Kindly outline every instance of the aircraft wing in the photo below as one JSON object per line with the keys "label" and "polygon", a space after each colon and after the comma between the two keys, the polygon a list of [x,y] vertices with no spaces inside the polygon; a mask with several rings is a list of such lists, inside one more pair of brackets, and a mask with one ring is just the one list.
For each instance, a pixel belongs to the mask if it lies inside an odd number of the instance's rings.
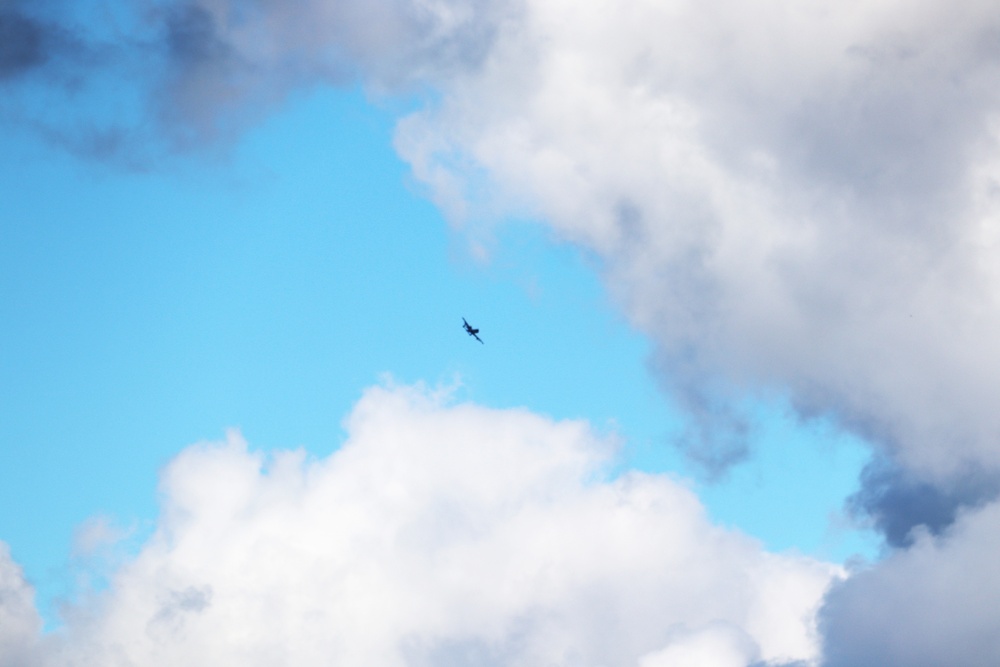
{"label": "aircraft wing", "polygon": [[480,339],[478,335],[479,329],[473,328],[467,321],[463,316],[463,322],[464,330],[471,336],[481,343],[483,343],[482,339]]}

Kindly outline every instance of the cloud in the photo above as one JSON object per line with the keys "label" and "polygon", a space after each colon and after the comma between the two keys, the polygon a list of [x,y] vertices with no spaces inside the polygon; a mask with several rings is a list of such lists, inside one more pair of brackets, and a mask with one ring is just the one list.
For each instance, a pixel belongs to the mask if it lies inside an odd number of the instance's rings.
{"label": "cloud", "polygon": [[[840,587],[826,606],[826,652],[836,665],[890,656],[917,664],[956,637],[979,640],[990,627],[975,607],[936,634],[930,629],[908,648],[891,643],[894,628],[925,629],[915,600],[957,608],[980,572],[986,598],[1000,600],[980,562],[1000,528],[989,519],[1000,473],[1000,375],[1000,224],[1000,8],[987,0],[742,3],[628,2],[389,0],[341,3],[202,0],[164,5],[135,19],[122,48],[141,57],[122,77],[138,83],[141,115],[173,149],[226,138],[303,87],[360,80],[376,92],[430,90],[429,104],[400,122],[395,145],[437,202],[459,225],[510,215],[533,216],[599,258],[607,284],[630,319],[655,342],[655,371],[693,419],[685,447],[714,472],[745,458],[746,399],[787,397],[803,417],[828,416],[872,442],[879,452],[853,502],[901,551]],[[422,515],[375,493],[336,525],[353,526],[336,545],[278,510],[273,536],[299,526],[290,541],[236,528],[232,516],[267,517],[253,499],[264,493],[313,508],[310,486],[360,453],[313,463],[280,456],[261,474],[262,459],[232,444],[187,451],[167,474],[164,528],[109,593],[102,610],[76,620],[94,656],[106,656],[108,637],[135,636],[136,651],[151,651],[152,635],[175,637],[176,659],[207,647],[232,618],[259,626],[263,608],[233,603],[233,591],[249,587],[254,599],[285,606],[297,621],[280,643],[235,636],[230,644],[265,657],[308,642],[329,621],[308,593],[290,600],[277,592],[291,581],[353,601],[381,624],[352,627],[346,615],[331,622],[358,642],[322,645],[351,659],[503,664],[549,649],[655,664],[676,655],[699,655],[719,663],[801,657],[808,649],[777,651],[699,575],[675,580],[679,560],[641,586],[624,574],[678,543],[682,563],[741,563],[715,574],[749,600],[768,597],[736,576],[765,556],[733,534],[712,532],[670,480],[637,476],[586,486],[572,455],[546,470],[578,471],[550,488],[556,503],[518,476],[490,469],[512,487],[501,494],[480,470],[474,490],[447,476],[449,457],[436,459],[434,488],[451,489],[461,503],[424,491]],[[502,572],[514,590],[480,589],[473,604],[454,581],[432,574],[423,588],[402,573],[439,573],[363,550],[414,534],[438,536],[407,550],[427,562],[451,558],[481,578],[497,571],[474,569],[455,554],[504,553],[521,568]],[[1,57],[5,86],[23,86],[53,72],[52,25],[7,2],[3,26],[20,26]],[[623,515],[657,539],[621,554],[587,538],[576,511],[594,509],[586,525],[614,527],[611,497],[624,499]],[[41,124],[57,142],[108,155],[135,141],[129,125],[115,121],[80,133],[64,122]],[[600,642],[618,631],[595,608],[641,619],[612,650]],[[676,601],[691,581],[709,613],[652,601],[650,590]],[[336,578],[316,563],[366,557],[354,578]],[[866,601],[879,601],[869,634],[848,619]],[[575,549],[558,552],[542,527],[556,525]],[[226,533],[252,547],[244,558],[220,541]],[[694,542],[713,545],[703,558],[682,559]],[[368,397],[353,418],[369,432],[364,410],[383,401]],[[935,588],[935,572],[954,574],[959,586]],[[227,483],[198,482],[201,468],[214,469]],[[432,588],[441,603],[429,611],[417,604]],[[504,515],[503,507],[537,507],[537,514]],[[203,570],[209,551],[229,568]],[[248,583],[238,578],[243,565],[263,573]],[[552,580],[541,577],[547,557],[559,566]],[[467,409],[426,409],[460,419]],[[394,592],[357,598],[357,587]],[[271,573],[267,560],[300,566]],[[645,496],[670,498],[637,510]],[[689,517],[688,532],[666,518]],[[475,430],[471,443],[496,436]],[[632,581],[609,593],[608,581]],[[507,533],[529,548],[515,551]]]}
{"label": "cloud", "polygon": [[[371,90],[394,92],[430,89],[432,103],[400,123],[396,145],[439,203],[458,220],[515,213],[538,216],[566,239],[591,249],[603,260],[608,284],[634,322],[655,340],[658,374],[693,418],[685,445],[692,458],[715,472],[745,458],[746,418],[737,405],[748,396],[788,395],[803,415],[827,414],[878,444],[883,453],[933,486],[959,485],[969,468],[1000,469],[1000,417],[989,399],[999,388],[991,369],[1000,358],[1000,271],[995,264],[999,186],[1000,12],[990,2],[878,2],[765,4],[751,11],[732,1],[710,13],[694,1],[568,3],[531,0],[380,0],[373,2],[174,1],[116,11],[113,31],[95,18],[38,10],[8,0],[0,10],[6,39],[0,69],[20,93],[7,96],[3,114],[76,153],[141,167],[157,149],[186,150],[229,139],[301,88],[360,81]],[[62,103],[18,105],[39,91],[26,83],[57,75],[64,81]],[[124,88],[114,82],[131,84],[129,112],[108,117],[101,96]],[[85,58],[56,57],[70,49]]]}
{"label": "cloud", "polygon": [[730,627],[723,626],[706,628],[675,641],[665,648],[649,654],[640,659],[639,667],[672,667],[676,665],[703,665],[707,667],[746,667],[748,655],[753,655],[753,643],[746,636]]}
{"label": "cloud", "polygon": [[42,625],[41,620],[34,606],[34,591],[25,579],[21,568],[12,560],[8,546],[0,541],[0,667],[16,667],[33,663],[35,644]]}
{"label": "cloud", "polygon": [[168,70],[166,85],[159,89],[158,106],[166,128],[180,145],[200,143],[246,126],[245,116],[254,119],[284,101],[293,92],[319,85],[347,85],[359,82],[376,94],[408,92],[478,67],[489,53],[500,25],[517,14],[519,4],[510,0],[480,0],[471,3],[452,0],[355,0],[333,3],[310,0],[293,4],[277,2],[224,2],[216,0],[171,3],[149,20],[163,25],[161,37]]}
{"label": "cloud", "polygon": [[[722,4],[714,14],[687,0],[649,3],[415,0],[280,3],[188,0],[118,10],[112,22],[9,1],[0,8],[0,28],[11,37],[0,56],[0,70],[10,89],[0,115],[79,155],[145,169],[157,153],[223,145],[298,90],[358,81],[381,93],[431,90],[430,103],[399,123],[396,146],[439,204],[458,221],[514,214],[535,216],[601,259],[608,285],[633,322],[654,340],[656,373],[691,418],[681,447],[711,475],[747,458],[746,435],[754,418],[739,406],[748,398],[787,396],[803,416],[828,415],[872,442],[917,482],[961,500],[971,468],[993,476],[1000,470],[1000,415],[989,400],[1000,388],[992,369],[1000,359],[1000,273],[992,259],[1000,243],[995,221],[1000,213],[1000,85],[1000,14],[990,2],[880,2],[767,4],[750,13],[739,3]],[[103,96],[125,94],[128,104],[106,104]]]}
{"label": "cloud", "polygon": [[[816,654],[815,612],[837,568],[805,557],[768,553],[752,538],[711,524],[691,491],[668,476],[634,473],[606,480],[614,449],[581,422],[555,422],[523,410],[490,410],[410,387],[384,387],[368,390],[346,422],[348,437],[343,446],[326,458],[312,459],[300,451],[252,452],[238,435],[184,449],[164,470],[161,483],[162,511],[156,531],[135,557],[110,577],[108,588],[67,609],[64,629],[40,639],[45,664],[242,665],[444,665],[603,664],[664,665],[681,656],[699,656],[705,665],[745,665],[758,660],[812,659]],[[3,597],[0,609],[30,616],[23,605]]]}
{"label": "cloud", "polygon": [[1000,652],[1000,620],[995,612],[1000,593],[1000,570],[995,556],[1000,545],[1000,502],[963,513],[947,532],[935,538],[926,532],[918,537],[911,548],[895,553],[874,568],[856,574],[832,590],[821,613],[825,639],[825,667],[873,667],[877,665],[892,665],[900,667],[928,667],[945,664],[974,667],[994,665]]}
{"label": "cloud", "polygon": [[228,147],[248,128],[297,92],[323,85],[363,85],[375,95],[415,91],[433,82],[478,66],[490,51],[498,26],[516,14],[520,3],[510,0],[481,0],[472,3],[453,0],[352,0],[334,3],[306,0],[292,4],[269,1],[175,0],[153,3],[94,3],[85,9],[55,0],[34,4],[9,0],[0,6],[0,83],[9,82],[0,112],[0,120],[28,128],[58,146],[85,157],[111,161],[130,168],[148,168],[167,153],[201,151]]}
{"label": "cloud", "polygon": [[20,0],[3,0],[0,4],[0,87],[8,96],[15,85],[34,78],[43,79],[46,85],[64,87],[73,85],[73,75],[88,64],[95,54],[91,53],[77,31],[55,18],[54,2],[31,3]]}
{"label": "cloud", "polygon": [[848,499],[848,507],[858,520],[871,522],[885,537],[888,544],[894,547],[908,547],[913,543],[915,530],[929,531],[932,535],[938,535],[952,524],[962,510],[983,506],[1000,495],[1000,480],[993,476],[973,471],[951,489],[941,489],[916,477],[885,459],[876,459],[867,465],[862,473],[862,489]]}
{"label": "cloud", "polygon": [[127,22],[104,3],[90,3],[86,7],[57,0],[30,3],[19,0],[5,0],[0,6],[0,123],[30,132],[53,145],[86,158],[114,161],[126,166],[136,166],[141,153],[140,128],[149,124],[148,120],[135,118],[136,100],[148,94],[149,86],[142,79],[151,71],[141,35],[126,27]]}
{"label": "cloud", "polygon": [[44,46],[45,36],[43,28],[36,22],[18,12],[0,7],[0,80],[11,78],[42,64],[47,58]]}
{"label": "cloud", "polygon": [[531,214],[601,258],[609,285],[632,320],[657,343],[655,363],[664,382],[697,418],[705,460],[739,460],[740,402],[747,397],[788,396],[803,416],[828,415],[877,444],[882,452],[933,485],[959,484],[968,467],[1000,470],[1000,416],[989,398],[1000,391],[994,368],[1000,360],[1000,271],[993,259],[998,251],[1000,63],[1000,12],[993,3],[781,3],[747,7],[732,1],[709,11],[694,2],[615,3],[596,0],[587,3],[527,2],[522,21],[506,25],[483,67],[444,82],[440,102],[401,121],[396,146],[442,207],[461,219]]}
{"label": "cloud", "polygon": [[[997,655],[995,542],[1000,536],[993,503],[1000,484],[1000,415],[992,398],[1000,394],[1000,264],[1000,7],[976,0],[958,2],[718,3],[711,7],[685,0],[625,3],[596,0],[587,3],[527,2],[523,21],[506,27],[483,68],[448,81],[438,103],[401,121],[395,144],[440,205],[460,226],[512,215],[533,216],[600,259],[607,284],[627,314],[656,344],[653,367],[693,420],[684,448],[716,473],[745,458],[746,400],[786,397],[803,418],[828,417],[872,443],[875,456],[849,506],[883,532],[894,552],[829,595],[824,614],[824,660],[829,666],[987,664]],[[722,644],[712,643],[713,660],[728,660]]]}

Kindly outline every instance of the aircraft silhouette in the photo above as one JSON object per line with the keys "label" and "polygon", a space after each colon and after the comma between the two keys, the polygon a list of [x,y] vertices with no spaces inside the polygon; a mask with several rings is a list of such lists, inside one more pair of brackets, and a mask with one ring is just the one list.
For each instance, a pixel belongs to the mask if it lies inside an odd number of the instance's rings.
{"label": "aircraft silhouette", "polygon": [[474,328],[463,318],[463,322],[465,331],[471,336],[473,337],[482,344],[483,342],[478,336],[479,329]]}

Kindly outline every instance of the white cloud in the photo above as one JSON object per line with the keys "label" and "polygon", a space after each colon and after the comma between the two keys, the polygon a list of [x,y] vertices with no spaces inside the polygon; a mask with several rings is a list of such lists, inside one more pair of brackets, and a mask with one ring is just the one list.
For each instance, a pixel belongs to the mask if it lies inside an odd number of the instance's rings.
{"label": "white cloud", "polygon": [[35,642],[41,629],[41,620],[34,606],[34,590],[25,579],[22,570],[11,558],[8,546],[0,541],[0,667],[17,667],[30,663],[34,657]]}
{"label": "white cloud", "polygon": [[[1000,374],[1000,38],[1000,6],[988,0],[876,0],[700,3],[689,0],[433,2],[247,3],[200,0],[167,20],[170,74],[164,116],[207,135],[227,112],[282,99],[291,89],[359,72],[375,90],[430,85],[436,102],[401,122],[396,145],[441,206],[461,222],[515,212],[535,216],[605,260],[607,282],[630,316],[655,341],[660,374],[705,426],[738,424],[726,406],[749,393],[786,392],[803,414],[830,413],[877,444],[901,470],[879,478],[904,487],[873,490],[885,525],[930,525],[926,498],[947,524],[958,507],[987,503],[1000,467]],[[306,665],[333,655],[358,664],[507,664],[552,661],[664,663],[687,655],[723,664],[814,655],[808,615],[830,573],[815,563],[766,554],[748,539],[708,525],[692,495],[668,479],[635,475],[610,483],[596,481],[603,447],[579,425],[553,424],[528,414],[443,407],[397,391],[371,393],[354,413],[350,446],[323,462],[284,453],[268,463],[239,444],[188,450],[167,471],[163,526],[134,563],[123,569],[100,605],[81,610],[63,650],[108,665],[114,652],[145,663],[293,660]],[[965,639],[978,648],[994,629],[984,612],[1000,598],[987,563],[1000,530],[989,508],[972,513],[941,541],[926,539],[852,580],[829,599],[827,630],[829,660],[960,664]],[[867,627],[851,625],[843,612],[869,603],[881,610]],[[957,610],[940,629],[918,614],[923,604]],[[903,631],[918,637],[907,647],[894,640]],[[705,457],[722,462],[735,458],[724,450]]]}
{"label": "white cloud", "polygon": [[694,665],[701,667],[744,667],[754,661],[756,652],[754,643],[737,629],[727,626],[712,626],[677,639],[665,648],[645,656],[639,661],[639,667],[678,667]]}
{"label": "white cloud", "polygon": [[80,557],[87,557],[101,551],[106,550],[115,545],[127,536],[127,531],[115,524],[111,517],[100,515],[91,517],[78,527],[74,534],[73,554]]}
{"label": "white cloud", "polygon": [[[440,103],[400,122],[396,147],[458,223],[511,213],[534,215],[568,240],[593,250],[603,261],[608,284],[634,322],[653,338],[659,375],[688,407],[703,434],[694,455],[717,465],[739,459],[741,422],[732,405],[747,396],[786,394],[803,415],[829,414],[882,449],[857,498],[881,526],[900,530],[893,544],[907,544],[913,525],[943,530],[963,508],[981,506],[994,496],[1000,469],[1000,374],[1000,106],[1000,5],[982,1],[703,3],[681,0],[577,3],[527,0],[523,21],[505,28],[484,67],[446,82]],[[985,665],[997,662],[995,610],[1000,602],[995,557],[1000,525],[984,509],[939,542],[929,538],[844,584],[827,606],[825,658],[830,665]],[[690,642],[647,655],[651,665],[685,652],[711,664],[740,663],[747,655],[734,632],[702,649],[696,632]]]}
{"label": "white cloud", "polygon": [[804,413],[833,413],[924,477],[945,483],[971,466],[1000,467],[1000,415],[989,398],[999,393],[1000,305],[997,118],[1000,111],[1000,9],[988,2],[715,3],[711,9],[697,2],[526,1],[522,21],[506,24],[484,66],[445,81],[440,103],[401,122],[396,145],[442,206],[461,219],[515,212],[537,215],[566,238],[595,250],[606,262],[609,283],[634,321],[658,343],[658,360],[667,383],[695,409],[758,392],[788,392]]}
{"label": "white cloud", "polygon": [[162,474],[163,508],[157,531],[134,559],[112,575],[109,588],[68,611],[66,629],[44,639],[50,664],[105,665],[399,665],[670,664],[671,656],[706,655],[721,665],[744,664],[757,659],[808,659],[816,656],[815,612],[836,568],[803,557],[766,553],[756,540],[710,524],[693,493],[672,478],[634,473],[609,481],[602,474],[614,451],[582,422],[554,422],[523,410],[491,410],[468,404],[448,405],[446,399],[415,388],[376,388],[366,393],[347,422],[349,436],[344,446],[325,459],[309,459],[300,451],[253,453],[235,432],[225,442],[197,445],[182,452]]}

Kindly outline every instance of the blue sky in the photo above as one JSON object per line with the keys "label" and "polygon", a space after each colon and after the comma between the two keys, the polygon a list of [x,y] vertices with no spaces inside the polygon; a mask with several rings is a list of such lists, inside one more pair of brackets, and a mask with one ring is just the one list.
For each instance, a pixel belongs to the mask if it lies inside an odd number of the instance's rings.
{"label": "blue sky", "polygon": [[[779,550],[792,549],[838,559],[870,550],[845,522],[841,535],[831,520],[855,486],[865,451],[829,429],[800,428],[778,408],[762,409],[752,459],[715,484],[702,481],[672,445],[684,420],[647,371],[648,344],[615,313],[588,258],[525,220],[499,230],[489,240],[489,258],[479,258],[426,199],[391,148],[393,116],[356,90],[332,90],[299,99],[251,131],[224,158],[178,157],[152,173],[135,173],[74,158],[22,133],[7,131],[3,180],[8,185],[4,219],[4,403],[11,408],[3,422],[5,506],[25,509],[3,513],[3,536],[43,597],[73,595],[73,531],[96,515],[143,533],[157,517],[157,472],[183,447],[238,428],[255,449],[303,447],[319,456],[336,448],[343,438],[341,422],[365,388],[390,377],[396,382],[458,387],[458,397],[497,407],[525,407],[559,419],[583,419],[622,439],[624,466],[678,473],[703,486],[702,496],[716,520],[739,527]],[[470,346],[460,328],[463,315],[480,327],[487,345]]]}
{"label": "blue sky", "polygon": [[[0,664],[103,664],[124,645],[139,666],[253,659],[255,664],[623,664],[652,667],[695,662],[712,667],[985,664],[998,652],[1000,583],[989,563],[1000,525],[998,381],[1000,167],[996,51],[967,45],[996,41],[982,26],[1000,26],[995,7],[928,2],[921,12],[888,0],[855,6],[764,3],[751,17],[739,2],[710,14],[699,3],[404,0],[283,5],[242,1],[105,2],[83,11],[61,1],[0,3],[0,289],[0,544],[0,618]],[[955,609],[954,625],[937,629],[920,609]],[[462,317],[481,329],[482,346],[462,333]]]}

